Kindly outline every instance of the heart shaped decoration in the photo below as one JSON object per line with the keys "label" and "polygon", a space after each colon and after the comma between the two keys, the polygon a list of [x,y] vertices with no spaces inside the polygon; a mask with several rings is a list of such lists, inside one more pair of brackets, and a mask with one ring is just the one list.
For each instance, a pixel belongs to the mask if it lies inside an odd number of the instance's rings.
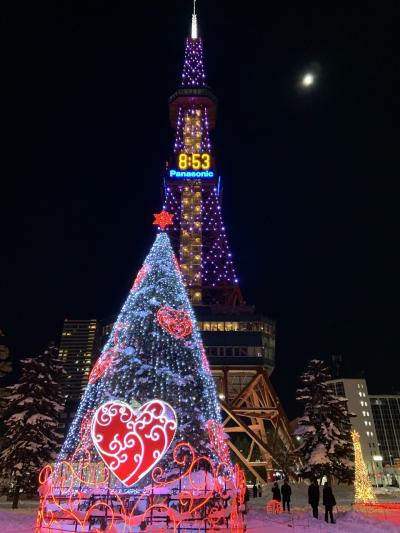
{"label": "heart shaped decoration", "polygon": [[145,403],[136,411],[126,403],[118,401],[108,401],[96,410],[92,420],[91,433],[93,442],[104,462],[111,471],[125,486],[130,487],[136,483],[158,463],[165,453],[173,440],[177,426],[177,418],[173,409],[168,403],[156,399]]}
{"label": "heart shaped decoration", "polygon": [[177,339],[185,338],[191,334],[193,329],[191,318],[188,312],[182,309],[176,310],[168,306],[164,306],[159,309],[157,313],[157,319],[160,326]]}

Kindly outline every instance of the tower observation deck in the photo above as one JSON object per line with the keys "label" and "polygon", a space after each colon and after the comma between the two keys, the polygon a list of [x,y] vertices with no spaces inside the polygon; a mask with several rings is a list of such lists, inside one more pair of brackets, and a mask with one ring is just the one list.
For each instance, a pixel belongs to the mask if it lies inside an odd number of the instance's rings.
{"label": "tower observation deck", "polygon": [[183,68],[180,85],[169,99],[170,120],[174,131],[174,141],[164,180],[163,208],[174,215],[174,226],[168,229],[191,300],[194,305],[205,348],[217,386],[225,419],[225,431],[231,435],[229,446],[256,479],[261,481],[271,477],[273,471],[287,469],[294,448],[287,419],[269,378],[275,363],[275,321],[257,313],[254,307],[245,304],[238,282],[222,216],[221,193],[221,180],[211,142],[211,133],[216,124],[217,99],[207,84],[204,63],[203,41],[198,31],[196,12],[192,16],[191,34],[186,38]]}

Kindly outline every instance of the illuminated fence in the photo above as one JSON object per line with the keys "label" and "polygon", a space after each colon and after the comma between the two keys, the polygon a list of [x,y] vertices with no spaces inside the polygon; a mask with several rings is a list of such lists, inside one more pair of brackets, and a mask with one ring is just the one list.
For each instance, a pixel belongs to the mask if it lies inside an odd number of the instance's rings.
{"label": "illuminated fence", "polygon": [[93,463],[91,455],[87,450],[80,450],[85,453],[80,461],[73,463],[65,461],[54,467],[46,466],[40,474],[41,496],[35,533],[48,533],[58,531],[94,532],[112,531],[115,526],[117,532],[129,533],[155,525],[158,531],[188,532],[205,531],[222,527],[233,533],[242,533],[245,529],[243,515],[246,486],[244,474],[237,465],[233,468],[227,463],[214,464],[209,457],[198,457],[192,447],[186,443],[180,443],[175,447],[173,456],[175,468],[166,473],[159,465],[153,469],[151,475],[151,484],[144,488],[128,490],[115,480],[103,463]]}

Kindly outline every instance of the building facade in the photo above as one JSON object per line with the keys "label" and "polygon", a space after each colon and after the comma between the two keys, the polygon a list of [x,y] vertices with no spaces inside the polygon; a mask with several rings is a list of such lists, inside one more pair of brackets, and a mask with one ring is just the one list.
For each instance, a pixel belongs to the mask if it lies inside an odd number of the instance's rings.
{"label": "building facade", "polygon": [[348,411],[356,416],[350,418],[352,429],[357,431],[360,436],[360,442],[364,460],[366,464],[370,478],[373,484],[378,485],[383,484],[383,472],[382,457],[369,396],[367,386],[365,379],[343,379],[333,380],[330,382],[337,396],[343,397],[347,398]]}
{"label": "building facade", "polygon": [[96,319],[86,320],[75,320],[65,319],[60,341],[59,356],[64,363],[64,367],[67,373],[65,392],[65,398],[67,402],[75,402],[79,401],[87,385],[89,376],[93,363],[99,354],[101,333],[99,324]]}
{"label": "building facade", "polygon": [[400,471],[400,395],[370,395],[369,400],[374,420],[377,438],[379,444],[384,466],[394,467]]}

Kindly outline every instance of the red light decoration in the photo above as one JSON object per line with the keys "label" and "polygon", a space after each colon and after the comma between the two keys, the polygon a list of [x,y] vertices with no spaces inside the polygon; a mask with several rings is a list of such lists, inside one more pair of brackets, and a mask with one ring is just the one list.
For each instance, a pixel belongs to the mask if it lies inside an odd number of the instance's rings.
{"label": "red light decoration", "polygon": [[229,464],[230,460],[229,448],[226,442],[226,438],[223,426],[215,421],[213,420],[207,422],[207,427],[211,445],[214,450],[217,454],[218,458],[224,463]]}
{"label": "red light decoration", "polygon": [[181,269],[178,261],[175,255],[173,255],[173,261],[175,269],[180,275],[181,273]]}
{"label": "red light decoration", "polygon": [[145,277],[146,277],[150,270],[150,266],[146,264],[144,264],[138,273],[133,284],[130,293],[135,292],[141,285]]}
{"label": "red light decoration", "polygon": [[93,384],[105,374],[107,370],[111,367],[114,361],[114,355],[115,357],[114,349],[111,349],[101,355],[96,362],[89,376],[88,384]]}
{"label": "red light decoration", "polygon": [[266,511],[269,513],[274,514],[279,514],[283,512],[281,502],[277,501],[279,500],[271,499],[273,500],[267,501],[266,507]]}
{"label": "red light decoration", "polygon": [[105,352],[99,357],[94,366],[89,376],[88,383],[93,384],[97,382],[115,362],[119,348],[123,348],[125,344],[118,341],[118,335],[120,331],[124,325],[123,323],[118,323],[115,328],[114,339],[114,346]]}
{"label": "red light decoration", "polygon": [[125,486],[130,487],[136,483],[159,462],[169,447],[174,437],[177,425],[177,417],[172,407],[167,403],[160,400],[152,400],[144,404],[136,411],[129,405],[123,402],[115,401],[107,402],[97,409],[93,418],[91,432],[93,442],[104,462],[111,471]]}
{"label": "red light decoration", "polygon": [[192,446],[182,441],[173,450],[173,464],[169,466],[167,473],[157,465],[153,470],[151,476],[154,483],[135,493],[122,491],[115,488],[115,483],[111,483],[110,473],[103,463],[93,463],[91,454],[86,451],[86,458],[78,463],[63,461],[54,468],[50,465],[44,467],[39,477],[40,502],[36,524],[35,533],[44,533],[68,531],[110,531],[115,530],[131,533],[145,522],[151,530],[172,532],[206,530],[223,530],[230,533],[244,533],[245,527],[243,512],[246,489],[246,480],[243,472],[236,464],[234,468],[221,462],[216,465],[207,456],[197,456]]}
{"label": "red light decoration", "polygon": [[187,337],[192,333],[193,329],[191,318],[188,312],[182,309],[178,310],[175,310],[168,306],[162,306],[157,313],[157,319],[160,326],[175,338],[180,339]]}
{"label": "red light decoration", "polygon": [[208,360],[205,349],[202,343],[201,344],[201,353],[203,369],[208,373],[210,374],[211,372]]}
{"label": "red light decoration", "polygon": [[175,214],[171,214],[164,210],[163,209],[160,213],[156,214],[154,214],[155,219],[153,223],[153,225],[158,225],[159,228],[163,231],[165,230],[166,226],[170,225],[174,225],[172,220]]}

